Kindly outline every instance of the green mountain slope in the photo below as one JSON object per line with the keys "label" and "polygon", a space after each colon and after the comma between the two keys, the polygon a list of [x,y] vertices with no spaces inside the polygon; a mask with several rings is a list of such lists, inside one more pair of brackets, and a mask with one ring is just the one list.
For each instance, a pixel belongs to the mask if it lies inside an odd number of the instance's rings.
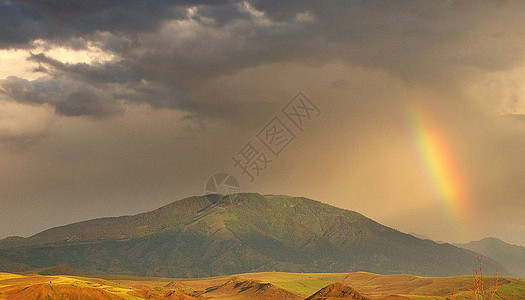
{"label": "green mountain slope", "polygon": [[468,249],[489,257],[493,259],[505,267],[510,272],[514,275],[522,279],[525,279],[525,247],[509,244],[497,238],[486,238],[479,241],[473,241],[467,244],[459,244],[456,246]]}
{"label": "green mountain slope", "polygon": [[[17,247],[10,242],[0,241],[0,255],[10,260],[40,268],[63,264],[95,274],[107,273],[149,276],[184,277],[209,276],[238,273],[268,271],[311,272],[340,272],[367,271],[384,274],[401,273],[436,276],[470,274],[476,266],[476,253],[447,244],[442,244],[420,239],[384,226],[355,212],[341,209],[309,199],[285,196],[250,194],[240,194],[226,197],[217,196],[210,200],[206,197],[193,197],[181,200],[151,212],[133,216],[99,219],[53,228],[21,241],[17,240]],[[505,274],[504,267],[488,259],[485,264],[485,271],[498,269]]]}
{"label": "green mountain slope", "polygon": [[27,265],[19,263],[14,262],[0,256],[0,271],[7,272],[16,273],[26,271],[31,269],[31,267]]}

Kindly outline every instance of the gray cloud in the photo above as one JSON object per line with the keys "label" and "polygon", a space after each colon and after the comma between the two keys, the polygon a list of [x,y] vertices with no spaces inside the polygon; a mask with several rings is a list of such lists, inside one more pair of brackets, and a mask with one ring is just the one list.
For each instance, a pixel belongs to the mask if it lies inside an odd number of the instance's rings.
{"label": "gray cloud", "polygon": [[153,31],[167,19],[181,17],[185,17],[184,13],[176,8],[188,6],[181,1],[176,5],[169,1],[162,0],[148,1],[135,1],[127,0],[76,2],[64,1],[34,1],[30,0],[16,1],[1,0],[0,12],[1,20],[5,23],[2,27],[2,46],[6,47],[17,46],[25,46],[35,39],[42,39],[61,40],[106,31],[126,35],[133,35],[141,31]]}
{"label": "gray cloud", "polygon": [[54,98],[60,95],[58,84],[56,81],[48,80],[38,80],[31,82],[31,81],[13,76],[10,76],[0,82],[0,92],[4,93],[21,102],[36,104],[41,104],[54,101]]}
{"label": "gray cloud", "polygon": [[194,107],[179,101],[175,90],[149,83],[140,82],[131,85],[122,78],[123,84],[107,82],[100,84],[99,80],[94,78],[89,82],[80,80],[94,74],[90,73],[83,77],[82,71],[76,73],[79,78],[75,79],[72,75],[66,78],[44,77],[32,81],[12,76],[0,81],[0,93],[8,96],[17,102],[31,104],[46,104],[55,108],[57,113],[67,116],[109,116],[123,111],[123,104],[141,104],[146,103],[154,107],[174,108],[187,111]]}
{"label": "gray cloud", "polygon": [[93,64],[83,63],[70,64],[68,63],[63,63],[55,59],[50,58],[42,53],[39,54],[33,54],[27,59],[39,63],[41,68],[37,71],[49,74],[57,77],[62,76],[73,77],[84,82],[96,85],[105,84],[103,85],[116,84],[138,84],[141,80],[140,74],[135,73],[121,62],[91,63]]}
{"label": "gray cloud", "polygon": [[101,115],[112,114],[120,111],[118,105],[112,101],[110,101],[102,96],[91,90],[81,90],[73,92],[57,102],[55,106],[58,113],[70,116],[95,115]]}
{"label": "gray cloud", "polygon": [[57,113],[68,116],[95,115],[99,116],[112,114],[120,111],[119,105],[115,100],[105,96],[103,92],[85,86],[81,83],[69,80],[65,81],[60,81],[52,79],[39,79],[31,81],[12,76],[0,81],[0,93],[3,93],[22,103],[35,104],[48,104],[55,107]]}
{"label": "gray cloud", "polygon": [[35,39],[42,38],[47,38],[50,34],[50,32],[46,30],[45,20],[32,13],[24,7],[14,2],[2,0],[0,3],[0,48],[22,47],[27,46],[28,43]]}

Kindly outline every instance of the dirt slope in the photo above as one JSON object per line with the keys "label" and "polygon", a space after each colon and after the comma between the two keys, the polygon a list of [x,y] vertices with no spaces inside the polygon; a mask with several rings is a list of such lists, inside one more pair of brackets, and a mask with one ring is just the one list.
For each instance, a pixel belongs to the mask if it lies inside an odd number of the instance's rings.
{"label": "dirt slope", "polygon": [[305,300],[319,300],[340,299],[366,300],[370,299],[357,292],[354,288],[347,285],[338,282],[329,285],[314,294]]}
{"label": "dirt slope", "polygon": [[23,300],[32,299],[36,300],[65,299],[98,300],[100,299],[117,300],[123,300],[123,298],[104,291],[93,288],[83,287],[76,287],[54,286],[47,284],[34,284],[27,286],[18,286],[6,289],[0,289],[0,298],[8,300]]}
{"label": "dirt slope", "polygon": [[300,296],[283,289],[277,287],[270,283],[265,283],[255,280],[247,280],[236,277],[233,277],[224,284],[217,286],[208,288],[204,291],[195,294],[195,296],[202,297],[209,299],[246,299],[257,300],[270,299],[293,300],[303,299]]}

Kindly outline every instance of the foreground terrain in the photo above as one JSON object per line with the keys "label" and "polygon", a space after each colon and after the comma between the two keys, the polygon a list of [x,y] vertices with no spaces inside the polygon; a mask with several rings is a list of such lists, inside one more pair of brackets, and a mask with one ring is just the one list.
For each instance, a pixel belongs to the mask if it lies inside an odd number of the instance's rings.
{"label": "foreground terrain", "polygon": [[[468,276],[433,278],[404,275],[382,275],[360,272],[347,274],[343,273],[286,273],[267,272],[263,273],[250,273],[228,276],[194,279],[146,278],[111,275],[100,277],[87,277],[64,275],[22,275],[7,273],[0,273],[0,299],[163,299],[293,299],[356,299],[450,299],[453,294],[455,299],[474,299],[471,289],[472,276]],[[525,299],[525,281],[509,278],[500,278],[498,284],[498,294],[505,299]],[[486,284],[495,284],[495,278],[488,278]]]}

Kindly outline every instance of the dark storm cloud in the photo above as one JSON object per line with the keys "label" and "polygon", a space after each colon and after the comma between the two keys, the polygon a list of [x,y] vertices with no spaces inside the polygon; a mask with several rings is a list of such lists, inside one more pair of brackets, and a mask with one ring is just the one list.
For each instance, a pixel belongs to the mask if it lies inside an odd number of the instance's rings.
{"label": "dark storm cloud", "polygon": [[[51,49],[56,46],[66,46],[76,49],[85,48],[88,42],[94,42],[124,59],[102,63],[84,63],[70,64],[48,57],[44,53],[32,54],[28,59],[40,65],[33,71],[47,74],[50,78],[41,81],[32,88],[22,91],[16,89],[13,77],[2,82],[2,91],[18,101],[37,103],[46,103],[56,107],[59,113],[74,116],[85,114],[93,115],[100,113],[104,115],[119,111],[115,109],[115,99],[136,103],[146,102],[155,107],[166,107],[184,110],[199,107],[199,104],[184,103],[178,91],[179,84],[167,83],[164,77],[184,73],[183,77],[191,77],[192,69],[199,70],[193,73],[205,73],[202,68],[192,67],[190,62],[188,69],[180,59],[173,69],[164,71],[166,62],[153,63],[147,58],[157,53],[150,53],[143,56],[136,54],[156,46],[146,39],[141,39],[136,35],[155,36],[160,25],[167,20],[184,19],[188,18],[187,6],[197,4],[206,6],[206,1],[194,3],[190,1],[105,1],[75,2],[65,1],[2,1],[0,13],[6,23],[0,30],[0,45],[6,48],[17,47],[33,47],[31,43],[36,40],[43,42],[46,48]],[[236,4],[226,5],[218,1],[212,1],[213,7],[207,6],[198,8],[202,16],[195,14],[195,21],[202,24],[207,15],[224,15],[224,22],[214,17],[214,22],[223,23],[228,20],[246,17],[246,13],[239,13]],[[81,86],[84,92],[79,94],[71,93],[70,85]],[[50,90],[35,92],[53,82],[55,88],[51,94]],[[91,109],[74,109],[80,107],[89,102]],[[169,57],[177,60],[176,53],[166,53]],[[217,68],[208,63],[204,70]],[[20,80],[19,84],[27,85],[28,81]],[[99,97],[94,94],[105,94],[107,97]],[[87,90],[91,91],[89,97],[85,97]],[[114,84],[120,85],[115,92]],[[62,95],[57,100],[53,95]],[[67,105],[67,101],[72,101],[71,105]],[[203,74],[195,76],[201,78]]]}
{"label": "dark storm cloud", "polygon": [[97,116],[112,114],[120,111],[118,105],[113,101],[111,101],[103,96],[92,90],[79,90],[68,95],[56,102],[55,107],[57,112],[64,115],[71,116],[94,115],[99,115]]}
{"label": "dark storm cloud", "polygon": [[14,2],[1,0],[0,3],[0,48],[25,47],[27,44],[35,39],[42,38],[46,38],[50,36],[50,31],[46,28],[48,27],[45,20],[41,18],[38,14]]}
{"label": "dark storm cloud", "polygon": [[[519,36],[523,21],[512,11],[522,9],[520,2],[501,3],[488,1],[481,3],[446,2],[411,2],[411,6],[400,2],[391,2],[381,5],[377,2],[299,1],[254,1],[252,10],[258,9],[255,14],[247,16],[248,9],[241,3],[234,3],[218,6],[203,6],[196,10],[190,19],[196,22],[183,25],[173,25],[154,34],[137,35],[136,46],[119,53],[123,58],[150,78],[183,88],[201,80],[232,74],[244,69],[270,63],[297,62],[316,65],[336,61],[385,71],[413,83],[420,82],[432,85],[440,82],[444,85],[454,84],[472,67],[487,70],[502,70],[512,68],[524,60],[521,44],[515,37]],[[504,26],[499,18],[494,17],[495,12],[505,16],[505,22],[514,26]]]}
{"label": "dark storm cloud", "polygon": [[3,25],[0,30],[1,46],[7,48],[11,47],[24,46],[28,47],[30,42],[36,39],[45,39],[58,40],[87,35],[97,32],[111,32],[122,35],[132,35],[142,31],[153,31],[167,19],[178,18],[185,18],[185,11],[177,9],[187,7],[186,2],[178,2],[176,6],[173,1],[161,0],[147,0],[79,1],[58,1],[53,0],[39,1],[28,0],[16,1],[1,0],[0,5],[0,19]]}
{"label": "dark storm cloud", "polygon": [[[166,77],[164,70],[177,74],[177,70],[191,70],[190,79],[215,76],[268,62],[293,61],[321,63],[336,59],[349,63],[382,69],[411,81],[435,81],[425,74],[446,76],[444,69],[453,66],[473,66],[490,70],[510,68],[523,59],[520,43],[510,39],[499,40],[504,34],[508,37],[519,34],[519,30],[500,25],[500,19],[493,16],[495,12],[504,15],[506,24],[512,24],[519,28],[523,21],[509,8],[522,9],[519,2],[500,3],[488,1],[480,3],[446,2],[426,2],[412,1],[409,6],[404,2],[393,2],[359,1],[351,2],[329,1],[254,1],[253,8],[263,15],[258,21],[257,16],[247,17],[242,3],[233,3],[221,6],[203,6],[195,11],[192,20],[200,20],[204,18],[211,21],[199,23],[203,27],[195,27],[183,30],[191,37],[180,38],[183,32],[174,31],[155,36],[144,36],[138,39],[144,45],[163,45],[146,52],[139,51],[141,47],[130,52],[130,58],[141,59],[150,64],[159,66],[159,75]],[[199,48],[198,54],[187,50]],[[168,37],[173,38],[171,43],[165,43]],[[456,50],[463,46],[463,51]]]}
{"label": "dark storm cloud", "polygon": [[233,2],[227,3],[223,3],[220,5],[211,5],[199,6],[192,17],[194,20],[199,21],[202,25],[206,25],[216,27],[221,27],[225,25],[230,24],[234,21],[239,20],[250,20],[251,16],[248,12],[240,10],[238,3]]}
{"label": "dark storm cloud", "polygon": [[52,76],[67,76],[75,78],[91,84],[135,84],[139,83],[142,78],[130,68],[120,61],[100,63],[79,63],[73,64],[67,63],[63,63],[55,59],[50,58],[41,52],[40,54],[31,54],[28,60],[36,62],[40,64],[40,68],[36,71],[54,75]]}
{"label": "dark storm cloud", "polygon": [[0,94],[8,95],[12,99],[20,103],[35,104],[46,104],[54,107],[57,113],[66,116],[108,116],[124,111],[123,102],[137,104],[146,103],[153,107],[171,108],[186,111],[190,111],[196,107],[181,101],[176,90],[157,85],[153,83],[141,82],[134,84],[121,84],[117,83],[106,85],[101,85],[96,82],[87,83],[84,81],[72,78],[62,78],[44,77],[34,80],[28,80],[13,76],[0,80]]}
{"label": "dark storm cloud", "polygon": [[59,81],[52,79],[39,79],[31,81],[12,76],[0,81],[0,93],[6,94],[17,101],[22,103],[35,104],[48,104],[55,107],[57,113],[69,116],[79,116],[83,115],[96,116],[100,116],[112,114],[120,111],[119,105],[114,99],[110,98],[102,92],[86,86],[81,83],[69,80],[65,81]]}
{"label": "dark storm cloud", "polygon": [[[216,2],[119,0],[109,1],[24,1],[18,2],[2,1],[2,12],[20,26],[3,26],[1,30],[7,31],[7,38],[0,41],[7,47],[40,39],[54,45],[93,43],[117,56],[117,61],[91,64],[67,64],[38,53],[29,58],[42,65],[36,70],[57,78],[72,77],[89,85],[116,83],[129,87],[144,79],[153,83],[162,90],[180,91],[176,97],[168,96],[161,99],[164,92],[158,91],[149,99],[154,106],[196,109],[191,112],[206,116],[206,111],[197,109],[207,103],[201,99],[188,99],[183,96],[202,81],[234,74],[248,68],[270,63],[293,62],[318,65],[336,61],[383,70],[412,83],[419,82],[431,85],[446,84],[451,91],[466,71],[467,66],[490,70],[510,69],[524,59],[520,43],[514,40],[523,21],[513,13],[513,8],[520,9],[523,5],[518,2],[503,3],[491,1],[473,3],[455,2],[396,2],[356,1],[350,2],[328,1],[226,1]],[[495,13],[506,16],[505,21],[514,25],[503,28]]]}
{"label": "dark storm cloud", "polygon": [[55,81],[45,80],[38,80],[31,82],[28,80],[12,76],[0,81],[0,92],[8,95],[21,102],[36,104],[41,104],[53,101],[54,96],[59,95],[59,87]]}

